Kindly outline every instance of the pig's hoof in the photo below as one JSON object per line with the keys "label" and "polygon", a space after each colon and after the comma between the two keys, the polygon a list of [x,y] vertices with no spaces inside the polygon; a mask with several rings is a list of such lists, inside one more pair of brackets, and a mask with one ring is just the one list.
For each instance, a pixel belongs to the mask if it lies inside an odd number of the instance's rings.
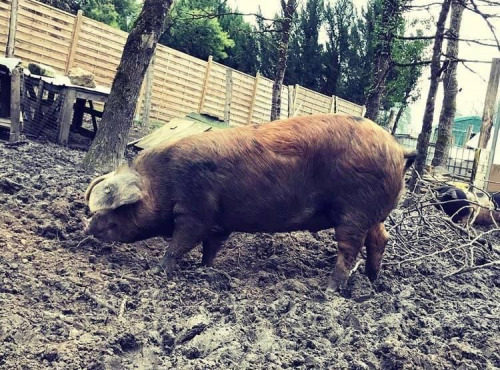
{"label": "pig's hoof", "polygon": [[339,270],[335,270],[331,277],[327,286],[326,292],[327,296],[336,295],[346,296],[347,289],[348,275]]}
{"label": "pig's hoof", "polygon": [[377,280],[379,274],[379,270],[377,269],[375,269],[367,265],[366,268],[366,274],[368,278],[371,282],[375,282],[373,281]]}

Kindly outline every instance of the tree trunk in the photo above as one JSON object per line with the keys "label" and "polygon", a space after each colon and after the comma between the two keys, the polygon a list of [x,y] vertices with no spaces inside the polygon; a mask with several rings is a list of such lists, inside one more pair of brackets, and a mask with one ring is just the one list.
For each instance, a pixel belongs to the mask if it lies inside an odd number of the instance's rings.
{"label": "tree trunk", "polygon": [[274,83],[273,84],[271,113],[270,120],[273,121],[280,118],[281,106],[281,95],[283,82],[286,69],[288,54],[288,47],[290,35],[290,29],[293,16],[296,9],[296,0],[281,0],[281,4],[283,11],[283,15],[281,37],[278,48],[278,62],[276,68]]}
{"label": "tree trunk", "polygon": [[415,164],[415,170],[413,173],[409,183],[410,189],[414,189],[418,176],[423,174],[426,161],[428,148],[432,127],[435,105],[435,99],[439,83],[440,67],[440,58],[442,50],[443,39],[445,24],[450,7],[451,0],[444,0],[441,9],[436,26],[437,27],[431,62],[431,69],[430,86],[427,98],[421,133],[419,135],[417,145],[417,156]]}
{"label": "tree trunk", "polygon": [[87,172],[93,171],[106,172],[113,170],[122,162],[127,142],[129,130],[132,124],[139,93],[143,79],[155,50],[162,31],[167,12],[173,0],[145,0],[142,10],[136,22],[127,39],[119,66],[112,85],[111,91],[105,106],[99,129],[84,160],[84,167]]}
{"label": "tree trunk", "polygon": [[394,137],[397,130],[398,124],[404,111],[404,110],[407,106],[406,100],[405,99],[405,103],[401,104],[401,105],[399,108],[395,118],[391,133]]}
{"label": "tree trunk", "polygon": [[451,14],[450,27],[448,32],[449,36],[447,45],[446,56],[450,60],[443,79],[444,95],[442,109],[440,114],[437,139],[432,166],[441,166],[445,164],[447,160],[448,154],[451,144],[452,127],[456,111],[456,98],[458,91],[458,87],[456,74],[457,68],[457,63],[456,58],[458,57],[459,45],[458,37],[459,38],[461,22],[464,9],[464,5],[462,0],[453,0],[451,7]]}
{"label": "tree trunk", "polygon": [[380,23],[381,30],[378,36],[377,44],[375,50],[375,63],[372,71],[373,81],[369,89],[366,100],[366,117],[376,122],[379,113],[382,97],[385,92],[385,83],[390,67],[391,52],[393,40],[397,33],[397,28],[401,15],[405,0],[385,0],[384,3]]}

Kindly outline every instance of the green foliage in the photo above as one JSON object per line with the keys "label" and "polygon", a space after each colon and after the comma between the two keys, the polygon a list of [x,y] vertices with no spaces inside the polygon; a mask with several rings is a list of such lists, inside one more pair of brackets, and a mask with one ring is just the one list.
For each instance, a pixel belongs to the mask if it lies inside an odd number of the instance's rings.
{"label": "green foliage", "polygon": [[[228,11],[223,2],[215,0],[180,0],[175,2],[168,16],[165,32],[159,41],[163,44],[199,58],[207,59],[211,54],[215,60],[225,60],[228,56],[227,51],[235,45],[234,40],[230,38],[229,33],[223,29],[217,15]],[[225,22],[230,26],[230,22]]]}
{"label": "green foliage", "polygon": [[78,7],[83,10],[85,16],[123,30],[128,31],[132,28],[133,24],[139,13],[140,9],[139,3],[134,0],[80,0],[82,1],[77,1]]}
{"label": "green foliage", "polygon": [[[387,92],[383,104],[384,108],[388,109],[398,103],[402,103],[406,105],[418,99],[420,93],[416,89],[417,84],[422,72],[423,66],[416,64],[405,66],[396,66],[390,70],[387,83]],[[414,40],[410,41],[397,39],[394,43],[392,50],[392,58],[394,62],[401,64],[410,64],[419,62],[425,54],[425,51],[430,44],[430,40]],[[423,31],[417,30],[417,36],[421,36]]]}
{"label": "green foliage", "polygon": [[323,22],[324,14],[324,5],[323,0],[307,0],[306,4],[296,19],[291,38],[289,49],[289,55],[288,66],[285,77],[285,83],[289,84],[293,83],[297,83],[310,89],[319,90],[323,82],[323,71],[324,67],[323,58],[323,46],[319,42],[319,33]]}

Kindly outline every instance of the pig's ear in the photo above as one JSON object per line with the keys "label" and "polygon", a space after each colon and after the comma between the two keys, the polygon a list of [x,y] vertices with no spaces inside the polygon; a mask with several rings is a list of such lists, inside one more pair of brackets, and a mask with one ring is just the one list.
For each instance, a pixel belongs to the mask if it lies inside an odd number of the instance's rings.
{"label": "pig's ear", "polygon": [[124,173],[116,174],[106,177],[94,185],[88,196],[88,203],[90,211],[94,213],[95,212],[107,210],[112,210],[124,205],[135,203],[142,198],[141,183],[139,175],[135,172],[129,171]]}
{"label": "pig's ear", "polygon": [[90,184],[86,190],[84,197],[85,197],[85,201],[88,203],[89,202],[89,198],[92,191],[95,186],[106,179],[114,175],[115,171],[109,173],[96,178]]}

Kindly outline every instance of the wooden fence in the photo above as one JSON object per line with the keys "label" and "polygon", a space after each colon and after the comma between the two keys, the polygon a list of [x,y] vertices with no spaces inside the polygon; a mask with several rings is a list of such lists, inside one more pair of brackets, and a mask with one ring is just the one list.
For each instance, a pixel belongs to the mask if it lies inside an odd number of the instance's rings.
{"label": "wooden fence", "polygon": [[[225,120],[235,126],[269,121],[271,107],[272,81],[258,74],[254,77],[232,69],[211,60],[204,61],[159,44],[149,71],[152,76],[142,87],[137,110],[138,114],[144,112],[145,104],[148,104],[149,120],[168,121],[174,117],[182,116],[193,111],[210,114]],[[110,87],[113,81],[127,37],[127,33],[88,18],[79,12],[76,16],[32,0],[19,0],[15,33],[15,43],[14,56],[21,58],[25,63],[32,62],[42,63],[52,67],[59,73],[65,73],[72,67],[78,66],[94,73],[97,84]],[[364,115],[364,107],[334,96],[326,96],[311,90],[296,85],[283,87],[281,114],[282,118],[292,115],[303,115],[315,113],[339,112],[357,115]],[[6,50],[11,12],[11,0],[0,0],[0,47]]]}

